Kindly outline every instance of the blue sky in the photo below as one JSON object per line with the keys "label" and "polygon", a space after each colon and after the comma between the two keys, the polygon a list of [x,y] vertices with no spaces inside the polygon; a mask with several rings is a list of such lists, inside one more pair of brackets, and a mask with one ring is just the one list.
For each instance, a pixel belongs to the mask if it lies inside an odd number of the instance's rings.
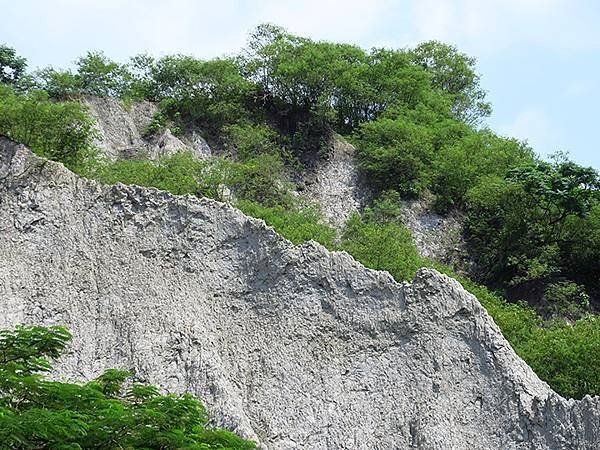
{"label": "blue sky", "polygon": [[367,48],[374,46],[407,47],[428,39],[436,39],[451,43],[478,59],[478,69],[494,109],[489,125],[499,133],[528,140],[538,153],[546,154],[565,149],[579,163],[600,168],[600,152],[597,135],[600,124],[597,107],[600,103],[600,13],[600,2],[581,0],[309,0],[302,1],[266,0],[251,1],[237,0],[201,1],[183,0],[0,0],[2,15],[0,42],[10,45],[29,60],[32,67],[47,66],[66,67],[88,50],[102,50],[110,57],[122,61],[135,54],[146,52],[156,55],[171,53],[185,53],[207,58],[234,52],[243,46],[249,29],[262,22],[278,23],[293,32],[315,38],[354,43]]}

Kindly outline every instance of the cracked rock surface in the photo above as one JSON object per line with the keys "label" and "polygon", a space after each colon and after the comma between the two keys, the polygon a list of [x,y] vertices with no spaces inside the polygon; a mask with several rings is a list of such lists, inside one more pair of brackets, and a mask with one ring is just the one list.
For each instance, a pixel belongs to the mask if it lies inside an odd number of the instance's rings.
{"label": "cracked rock surface", "polygon": [[175,392],[191,391],[204,401],[216,424],[230,427],[246,437],[257,440],[263,449],[600,449],[600,399],[566,400],[555,393],[516,355],[479,302],[453,280],[433,270],[421,269],[412,284],[397,284],[388,273],[366,269],[345,253],[332,253],[317,244],[292,245],[259,220],[253,219],[222,203],[132,186],[106,186],[77,177],[59,164],[40,159],[22,147],[0,137],[0,328],[20,323],[69,325],[75,337],[68,353],[58,364],[58,377],[90,379],[109,367],[131,367],[139,378]]}
{"label": "cracked rock surface", "polygon": [[151,135],[147,135],[147,128],[151,123],[158,110],[157,105],[147,101],[137,102],[127,106],[120,100],[113,98],[88,96],[81,100],[87,108],[89,113],[96,122],[95,128],[98,136],[94,143],[102,155],[111,160],[135,158],[141,156],[154,160],[174,155],[179,152],[189,150],[198,158],[205,158],[211,155],[211,149],[197,130],[189,130],[179,137],[174,136],[168,128],[164,127]]}

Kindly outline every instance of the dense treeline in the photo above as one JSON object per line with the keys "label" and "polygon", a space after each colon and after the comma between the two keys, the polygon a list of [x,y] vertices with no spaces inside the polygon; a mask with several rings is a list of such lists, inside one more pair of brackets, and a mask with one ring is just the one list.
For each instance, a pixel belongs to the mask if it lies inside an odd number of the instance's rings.
{"label": "dense treeline", "polygon": [[[264,24],[252,32],[247,47],[238,56],[205,61],[178,54],[157,59],[142,54],[121,65],[98,53],[89,53],[76,62],[74,70],[45,69],[26,74],[24,61],[8,50],[0,53],[0,67],[6,75],[0,93],[0,112],[10,119],[0,121],[0,132],[22,141],[41,154],[65,162],[80,173],[110,183],[122,181],[233,202],[248,214],[262,218],[295,243],[313,239],[329,248],[345,250],[369,267],[388,270],[398,280],[409,280],[420,265],[433,266],[452,275],[451,269],[420,257],[400,219],[401,199],[433,193],[440,213],[459,207],[466,215],[465,235],[476,267],[470,276],[493,289],[495,293],[464,278],[460,281],[484,303],[518,353],[561,394],[580,397],[586,393],[600,393],[598,366],[594,358],[600,344],[600,322],[588,313],[599,303],[600,209],[598,172],[578,165],[559,155],[551,162],[540,160],[526,143],[498,135],[481,125],[492,110],[479,83],[474,60],[445,43],[429,42],[404,50],[374,49],[366,51],[356,46],[311,40],[290,34],[278,27]],[[78,97],[83,95],[114,96],[126,101],[151,100],[161,107],[147,133],[169,126],[176,134],[190,128],[203,130],[224,156],[201,162],[184,153],[158,162],[132,160],[109,163],[90,157],[91,131]],[[305,157],[325,151],[334,132],[340,133],[357,145],[360,166],[379,199],[361,215],[353,215],[337,240],[336,231],[322,222],[318,209],[293,196],[290,174]],[[537,308],[537,312],[520,303],[523,299]]]}

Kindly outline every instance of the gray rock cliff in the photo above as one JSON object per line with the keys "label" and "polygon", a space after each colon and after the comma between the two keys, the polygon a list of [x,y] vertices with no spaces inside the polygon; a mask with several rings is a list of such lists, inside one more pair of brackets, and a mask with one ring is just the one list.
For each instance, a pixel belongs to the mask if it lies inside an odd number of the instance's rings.
{"label": "gray rock cliff", "polygon": [[198,131],[187,131],[181,136],[177,137],[173,135],[169,129],[165,128],[150,136],[146,136],[145,130],[151,122],[158,109],[157,105],[146,101],[134,103],[127,107],[123,102],[118,99],[106,97],[86,97],[81,100],[96,122],[96,129],[98,136],[94,143],[99,150],[101,154],[112,160],[121,159],[129,159],[142,154],[150,159],[157,159],[190,149],[197,158],[203,158],[211,155],[211,149]]}
{"label": "gray rock cliff", "polygon": [[600,399],[567,400],[554,393],[512,350],[487,312],[457,282],[434,271],[422,269],[411,284],[397,284],[388,273],[367,270],[345,253],[332,253],[317,244],[292,245],[259,220],[250,218],[228,205],[205,199],[175,196],[153,189],[122,185],[106,186],[77,177],[59,164],[41,160],[25,148],[0,138],[0,328],[22,323],[69,325],[75,337],[69,352],[59,363],[60,377],[89,379],[109,367],[132,367],[139,378],[175,392],[189,391],[201,397],[217,424],[229,426],[268,449],[600,449]]}

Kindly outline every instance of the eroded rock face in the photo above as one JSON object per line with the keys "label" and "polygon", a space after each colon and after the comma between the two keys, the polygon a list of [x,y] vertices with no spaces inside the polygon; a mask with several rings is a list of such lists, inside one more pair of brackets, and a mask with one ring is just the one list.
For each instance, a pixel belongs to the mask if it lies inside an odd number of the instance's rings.
{"label": "eroded rock face", "polygon": [[331,151],[327,154],[327,158],[318,161],[311,170],[306,173],[302,182],[304,188],[301,194],[311,202],[319,204],[322,209],[325,219],[340,231],[348,219],[352,214],[361,211],[371,197],[369,189],[361,183],[355,154],[356,150],[351,144],[337,136],[333,138]]}
{"label": "eroded rock face", "polygon": [[154,116],[157,111],[157,106],[150,102],[144,101],[125,106],[120,100],[113,98],[87,97],[82,100],[92,117],[96,120],[96,129],[99,134],[95,144],[102,154],[112,160],[133,158],[142,155],[151,159],[157,159],[190,149],[197,158],[203,158],[211,155],[211,149],[199,133],[190,131],[179,137],[174,136],[167,127],[151,135],[147,135],[146,131]]}
{"label": "eroded rock face", "polygon": [[434,204],[435,198],[431,194],[424,198],[404,201],[402,212],[402,219],[404,224],[412,233],[415,245],[422,256],[429,257],[450,265],[456,269],[466,268],[470,263],[467,253],[465,240],[463,234],[464,216],[457,210],[452,210],[446,215],[439,214],[435,211]]}
{"label": "eroded rock face", "polygon": [[69,325],[75,337],[69,353],[59,363],[59,373],[68,378],[91,378],[107,367],[132,367],[140,378],[176,392],[189,391],[202,398],[217,424],[229,426],[268,449],[450,449],[596,449],[600,447],[600,399],[587,397],[581,401],[564,400],[550,389],[518,358],[477,300],[453,280],[432,270],[421,270],[412,284],[398,284],[385,272],[367,270],[345,253],[331,253],[314,243],[294,247],[261,221],[249,218],[233,208],[211,200],[172,196],[159,190],[120,185],[109,187],[76,177],[59,164],[41,161],[22,146],[0,139],[0,327],[21,323]]}

